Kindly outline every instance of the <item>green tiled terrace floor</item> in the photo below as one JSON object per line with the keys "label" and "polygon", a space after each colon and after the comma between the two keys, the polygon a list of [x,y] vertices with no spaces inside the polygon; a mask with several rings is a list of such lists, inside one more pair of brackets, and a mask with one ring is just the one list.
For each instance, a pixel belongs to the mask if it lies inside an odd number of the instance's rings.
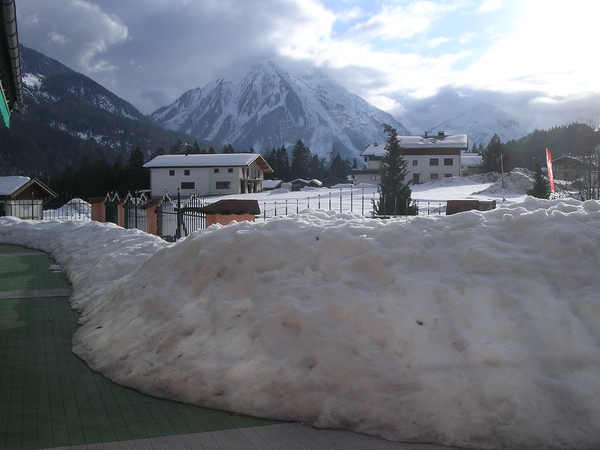
{"label": "green tiled terrace floor", "polygon": [[71,350],[71,336],[77,327],[78,313],[69,308],[70,285],[63,272],[48,270],[55,263],[47,254],[20,246],[0,245],[0,450],[36,449],[131,440],[269,425],[277,422],[228,413],[150,397],[133,390],[119,386],[91,370]]}

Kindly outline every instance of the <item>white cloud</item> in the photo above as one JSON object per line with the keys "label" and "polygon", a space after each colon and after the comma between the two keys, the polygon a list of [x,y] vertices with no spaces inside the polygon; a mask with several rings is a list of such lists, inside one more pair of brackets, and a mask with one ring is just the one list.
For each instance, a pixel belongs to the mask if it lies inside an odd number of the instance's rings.
{"label": "white cloud", "polygon": [[53,31],[48,34],[48,38],[51,42],[56,44],[63,45],[67,43],[72,40],[69,39],[65,36],[59,34]]}
{"label": "white cloud", "polygon": [[429,40],[425,44],[426,47],[433,48],[437,47],[442,44],[447,42],[451,40],[450,39],[445,37],[440,37]]}
{"label": "white cloud", "polygon": [[535,0],[530,0],[526,5],[516,32],[500,39],[490,47],[486,54],[469,69],[464,72],[464,76],[476,86],[494,89],[512,91],[537,89],[552,95],[567,95],[597,90],[597,64],[593,56],[595,49],[597,18],[600,11],[600,6],[579,0],[572,1],[567,4],[552,4]]}
{"label": "white cloud", "polygon": [[42,50],[74,68],[85,72],[109,69],[113,66],[105,61],[96,61],[97,57],[113,46],[121,44],[128,39],[128,29],[117,16],[105,12],[97,5],[85,0],[57,0],[52,2],[41,2],[23,1],[19,5],[20,33],[21,40],[27,45],[28,39],[39,40],[45,37],[41,44]]}
{"label": "white cloud", "polygon": [[476,36],[476,34],[471,32],[469,33],[467,33],[459,37],[458,41],[462,44],[465,44],[471,42]]}
{"label": "white cloud", "polygon": [[481,12],[487,12],[499,9],[502,7],[502,1],[500,0],[485,0],[480,6],[478,10]]}

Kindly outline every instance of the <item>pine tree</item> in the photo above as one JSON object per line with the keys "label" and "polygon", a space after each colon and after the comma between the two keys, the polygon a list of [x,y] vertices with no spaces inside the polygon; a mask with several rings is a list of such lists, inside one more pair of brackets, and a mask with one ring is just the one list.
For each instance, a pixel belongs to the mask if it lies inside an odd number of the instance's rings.
{"label": "pine tree", "polygon": [[175,144],[173,144],[170,148],[170,149],[169,153],[173,155],[182,154],[184,150],[184,146],[183,142],[179,139],[178,139]]}
{"label": "pine tree", "polygon": [[310,165],[312,156],[310,151],[301,140],[298,140],[294,147],[292,151],[292,159],[290,167],[290,175],[292,179],[301,178],[305,178],[309,176],[310,170]]}
{"label": "pine tree", "polygon": [[373,202],[374,214],[391,216],[394,215],[415,215],[419,212],[416,202],[411,199],[411,190],[405,179],[408,174],[407,161],[403,158],[402,151],[398,138],[396,129],[385,123],[384,130],[388,137],[386,148],[386,155],[382,158],[380,171],[381,177],[381,181],[378,188],[379,196],[379,200]]}
{"label": "pine tree", "polygon": [[498,135],[494,133],[494,135],[486,147],[481,153],[482,159],[482,165],[485,172],[501,172],[503,163],[505,170],[509,160],[509,156],[504,144],[502,144]]}
{"label": "pine tree", "polygon": [[533,188],[527,191],[528,195],[538,198],[549,199],[551,194],[550,183],[548,179],[543,175],[539,164],[536,164],[536,170],[534,179],[534,183]]}

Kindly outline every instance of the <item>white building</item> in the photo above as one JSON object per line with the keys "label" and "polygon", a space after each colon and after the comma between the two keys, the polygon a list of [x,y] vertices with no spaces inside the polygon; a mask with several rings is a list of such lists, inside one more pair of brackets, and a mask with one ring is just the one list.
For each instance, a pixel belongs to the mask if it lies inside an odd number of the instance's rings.
{"label": "white building", "polygon": [[261,155],[249,153],[236,153],[232,154],[201,154],[179,155],[160,155],[143,165],[151,170],[151,197],[163,196],[165,190],[173,196],[180,188],[182,196],[189,196],[193,191],[203,196],[248,193],[261,192],[263,188],[264,173],[274,172]]}
{"label": "white building", "polygon": [[[416,184],[446,177],[461,176],[461,151],[468,150],[468,138],[466,134],[456,135],[446,135],[441,132],[433,136],[398,136],[404,158],[408,164],[407,168],[409,172],[407,181],[411,181]],[[353,171],[354,180],[355,184],[362,183],[379,184],[381,160],[385,156],[387,151],[385,145],[372,144],[361,153],[367,164],[367,168]]]}

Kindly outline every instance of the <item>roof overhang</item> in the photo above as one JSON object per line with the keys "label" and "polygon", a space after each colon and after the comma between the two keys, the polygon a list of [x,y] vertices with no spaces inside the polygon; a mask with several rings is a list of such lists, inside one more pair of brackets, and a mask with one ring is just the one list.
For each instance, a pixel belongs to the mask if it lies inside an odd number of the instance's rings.
{"label": "roof overhang", "polygon": [[7,127],[10,125],[10,114],[23,105],[23,95],[21,71],[21,66],[17,28],[17,21],[14,0],[1,0],[0,15],[0,26],[1,30],[0,49],[0,77],[2,88],[2,99],[0,99],[0,112]]}

